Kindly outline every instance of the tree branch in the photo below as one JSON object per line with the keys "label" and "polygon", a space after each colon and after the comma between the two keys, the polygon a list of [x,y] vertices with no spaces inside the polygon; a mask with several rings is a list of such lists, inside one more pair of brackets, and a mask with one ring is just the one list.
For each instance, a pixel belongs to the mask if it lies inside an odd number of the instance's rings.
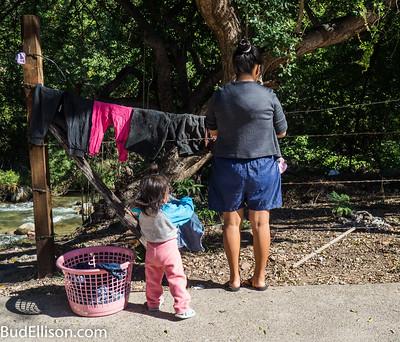
{"label": "tree branch", "polygon": [[113,91],[120,85],[127,76],[132,74],[138,78],[140,79],[142,76],[142,72],[135,67],[133,66],[126,66],[120,70],[117,74],[114,79],[103,85],[101,89],[99,90],[97,95],[100,97],[108,97],[111,93]]}
{"label": "tree branch", "polygon": [[189,105],[189,112],[193,112],[204,103],[207,99],[212,94],[214,85],[221,80],[223,76],[223,71],[221,67],[219,70],[213,71],[205,78],[198,85],[190,98]]}
{"label": "tree branch", "polygon": [[304,12],[305,0],[299,0],[299,6],[298,17],[296,26],[295,33],[298,34],[301,32],[301,28],[302,22],[304,16]]}
{"label": "tree branch", "polygon": [[305,9],[310,20],[314,27],[316,27],[320,26],[320,24],[319,20],[315,15],[311,8],[310,7],[308,3],[305,3]]}
{"label": "tree branch", "polygon": [[117,0],[118,2],[126,11],[139,25],[143,29],[145,43],[153,49],[156,61],[157,79],[157,91],[161,109],[167,111],[173,111],[173,99],[171,79],[171,73],[172,69],[167,50],[168,45],[154,29],[152,25],[147,22],[142,14],[129,0]]}
{"label": "tree branch", "polygon": [[[296,56],[300,57],[319,48],[326,47],[344,42],[364,31],[370,26],[374,24],[379,18],[378,14],[372,11],[368,11],[365,17],[357,16],[345,16],[333,20],[328,24],[321,25],[308,32],[303,39],[298,45],[296,49]],[[289,61],[289,56],[285,56],[276,58],[267,53],[264,56],[265,61],[264,66],[265,73],[271,73],[277,69],[281,65]],[[396,4],[395,0],[391,0],[387,2],[392,8]]]}

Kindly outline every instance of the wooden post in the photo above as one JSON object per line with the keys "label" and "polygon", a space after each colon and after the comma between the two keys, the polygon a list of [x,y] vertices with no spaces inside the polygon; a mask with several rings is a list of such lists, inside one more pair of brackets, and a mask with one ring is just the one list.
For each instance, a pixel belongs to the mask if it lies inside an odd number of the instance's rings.
{"label": "wooden post", "polygon": [[[42,278],[53,273],[55,269],[55,257],[54,234],[51,205],[51,198],[48,161],[48,153],[47,144],[39,146],[35,145],[29,145],[29,155],[31,170],[35,229],[37,255],[38,278]],[[22,28],[23,50],[26,54],[26,63],[23,67],[24,80],[27,108],[28,124],[30,120],[32,109],[32,94],[34,85],[44,83],[43,74],[43,69],[42,56],[40,41],[40,29],[39,18],[33,15],[24,15],[22,19]]]}

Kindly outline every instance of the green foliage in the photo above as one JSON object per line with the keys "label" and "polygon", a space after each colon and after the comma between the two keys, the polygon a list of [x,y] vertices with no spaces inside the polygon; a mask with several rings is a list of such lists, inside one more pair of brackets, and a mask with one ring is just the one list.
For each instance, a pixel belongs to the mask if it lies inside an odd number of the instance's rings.
{"label": "green foliage", "polygon": [[174,192],[178,197],[185,196],[189,196],[193,197],[198,196],[200,195],[202,190],[204,187],[204,185],[197,183],[192,179],[185,179],[185,180],[174,182],[173,186]]}
{"label": "green foliage", "polygon": [[[4,170],[14,169],[21,175],[21,182],[30,179],[26,133],[26,108],[22,83],[22,68],[15,63],[15,53],[21,49],[20,17],[24,14],[35,13],[40,17],[43,54],[56,62],[66,75],[66,82],[54,65],[44,60],[45,85],[52,87],[71,90],[87,97],[99,97],[102,87],[112,81],[126,66],[134,69],[105,99],[119,99],[121,103],[159,106],[158,80],[158,67],[154,50],[145,43],[142,23],[131,16],[115,0],[39,1],[26,0],[16,6],[15,1],[5,0],[2,5],[5,13],[0,20],[0,148],[0,167]],[[308,14],[304,13],[300,33],[295,32],[298,14],[298,1],[280,0],[233,0],[233,4],[244,35],[247,26],[249,38],[272,56],[291,56],[289,64],[268,78],[278,81],[279,87],[276,91],[286,111],[337,106],[345,104],[377,101],[397,97],[400,92],[400,51],[398,44],[400,37],[400,16],[395,11],[387,11],[383,5],[384,0],[321,1],[311,0],[307,3],[320,23],[331,23],[334,19],[350,15],[366,16],[367,10],[374,10],[378,15],[377,23],[368,26],[368,31],[345,43],[317,50],[298,59],[294,57],[297,45],[308,31],[315,27]],[[197,9],[194,0],[162,0],[148,1],[136,0],[132,2],[159,39],[165,42],[169,61],[174,112],[187,111],[190,94],[196,94],[198,84],[207,84],[214,71],[220,69],[220,54],[217,41]],[[309,138],[283,139],[282,144],[283,155],[293,165],[300,169],[315,168],[321,174],[328,169],[347,170],[353,172],[379,172],[389,168],[399,170],[400,146],[397,136],[342,138]],[[289,135],[377,131],[381,132],[400,130],[400,107],[393,102],[376,106],[352,108],[288,116]],[[87,183],[61,150],[51,148],[49,152],[52,188],[80,187]],[[104,157],[94,158],[91,162],[109,186],[113,187],[119,175],[119,167],[115,153]],[[190,180],[177,185],[177,195],[193,195],[200,209],[206,207],[202,186]],[[198,110],[208,98],[194,107]],[[203,217],[212,217],[206,211]]]}
{"label": "green foliage", "polygon": [[72,181],[75,177],[75,169],[73,161],[69,158],[67,156],[64,150],[54,147],[50,144],[49,155],[50,183],[52,187],[56,192],[60,191],[61,192],[67,187],[69,186]]}
{"label": "green foliage", "polygon": [[5,188],[13,188],[19,185],[20,180],[20,176],[15,171],[11,170],[3,171],[5,170],[0,170],[0,187]]}
{"label": "green foliage", "polygon": [[350,206],[350,197],[346,194],[340,194],[334,191],[328,195],[328,197],[335,207],[332,209],[332,213],[336,216],[343,217],[349,216],[352,214],[352,210]]}
{"label": "green foliage", "polygon": [[196,209],[196,214],[197,214],[201,222],[206,225],[212,225],[219,221],[219,217],[218,213],[214,211],[204,207],[197,210]]}
{"label": "green foliage", "polygon": [[233,0],[239,10],[243,30],[245,33],[245,26],[247,21],[249,33],[252,33],[252,42],[261,47],[268,48],[274,55],[279,56],[285,55],[289,52],[294,50],[299,38],[293,34],[296,22],[296,15],[295,17],[297,3],[292,1],[283,0],[250,1],[246,0]]}

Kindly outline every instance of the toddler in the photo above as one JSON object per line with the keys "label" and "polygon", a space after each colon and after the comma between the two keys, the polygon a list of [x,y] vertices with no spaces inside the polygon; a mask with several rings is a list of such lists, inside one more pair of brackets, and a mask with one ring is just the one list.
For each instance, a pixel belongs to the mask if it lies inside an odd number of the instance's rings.
{"label": "toddler", "polygon": [[193,213],[193,204],[192,200],[185,202],[181,205],[171,206],[165,206],[169,199],[169,187],[168,180],[163,176],[159,174],[154,174],[144,177],[141,181],[139,187],[139,193],[135,203],[136,207],[131,210],[138,215],[138,219],[142,234],[146,242],[145,272],[146,282],[146,294],[147,306],[149,311],[158,311],[163,301],[163,295],[162,280],[164,272],[168,281],[170,292],[174,299],[175,317],[182,319],[190,318],[195,315],[195,311],[189,307],[190,299],[190,295],[186,289],[187,281],[184,272],[180,253],[178,249],[177,236],[177,228],[174,224],[180,216],[185,215],[185,211]]}

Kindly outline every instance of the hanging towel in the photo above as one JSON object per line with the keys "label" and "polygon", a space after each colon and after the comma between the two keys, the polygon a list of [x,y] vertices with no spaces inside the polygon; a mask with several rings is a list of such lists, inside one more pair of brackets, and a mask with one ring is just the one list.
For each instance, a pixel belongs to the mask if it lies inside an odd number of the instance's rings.
{"label": "hanging towel", "polygon": [[133,108],[109,103],[94,101],[92,117],[92,123],[89,144],[89,153],[91,156],[98,154],[105,133],[109,126],[113,124],[115,135],[116,143],[119,154],[119,161],[123,162],[127,160],[128,152],[125,148],[125,144],[129,134],[129,126]]}
{"label": "hanging towel", "polygon": [[154,160],[158,155],[167,142],[173,142],[178,148],[178,152],[180,156],[188,156],[199,152],[204,148],[205,144],[206,131],[205,124],[205,116],[199,116],[191,114],[177,114],[158,111],[150,109],[139,109],[135,108],[132,117],[128,139],[125,146],[129,151],[137,153],[147,160]]}
{"label": "hanging towel", "polygon": [[126,147],[129,151],[137,153],[143,157],[150,160],[154,160],[157,156],[163,147],[167,138],[168,130],[170,123],[170,119],[166,113],[153,110],[150,110],[135,108],[132,116],[129,135],[126,143]]}
{"label": "hanging towel", "polygon": [[195,154],[204,149],[205,145],[206,132],[205,121],[205,116],[201,116],[190,114],[178,114],[168,113],[171,123],[168,132],[167,139],[175,141],[178,148],[178,152],[180,156],[189,156]]}

